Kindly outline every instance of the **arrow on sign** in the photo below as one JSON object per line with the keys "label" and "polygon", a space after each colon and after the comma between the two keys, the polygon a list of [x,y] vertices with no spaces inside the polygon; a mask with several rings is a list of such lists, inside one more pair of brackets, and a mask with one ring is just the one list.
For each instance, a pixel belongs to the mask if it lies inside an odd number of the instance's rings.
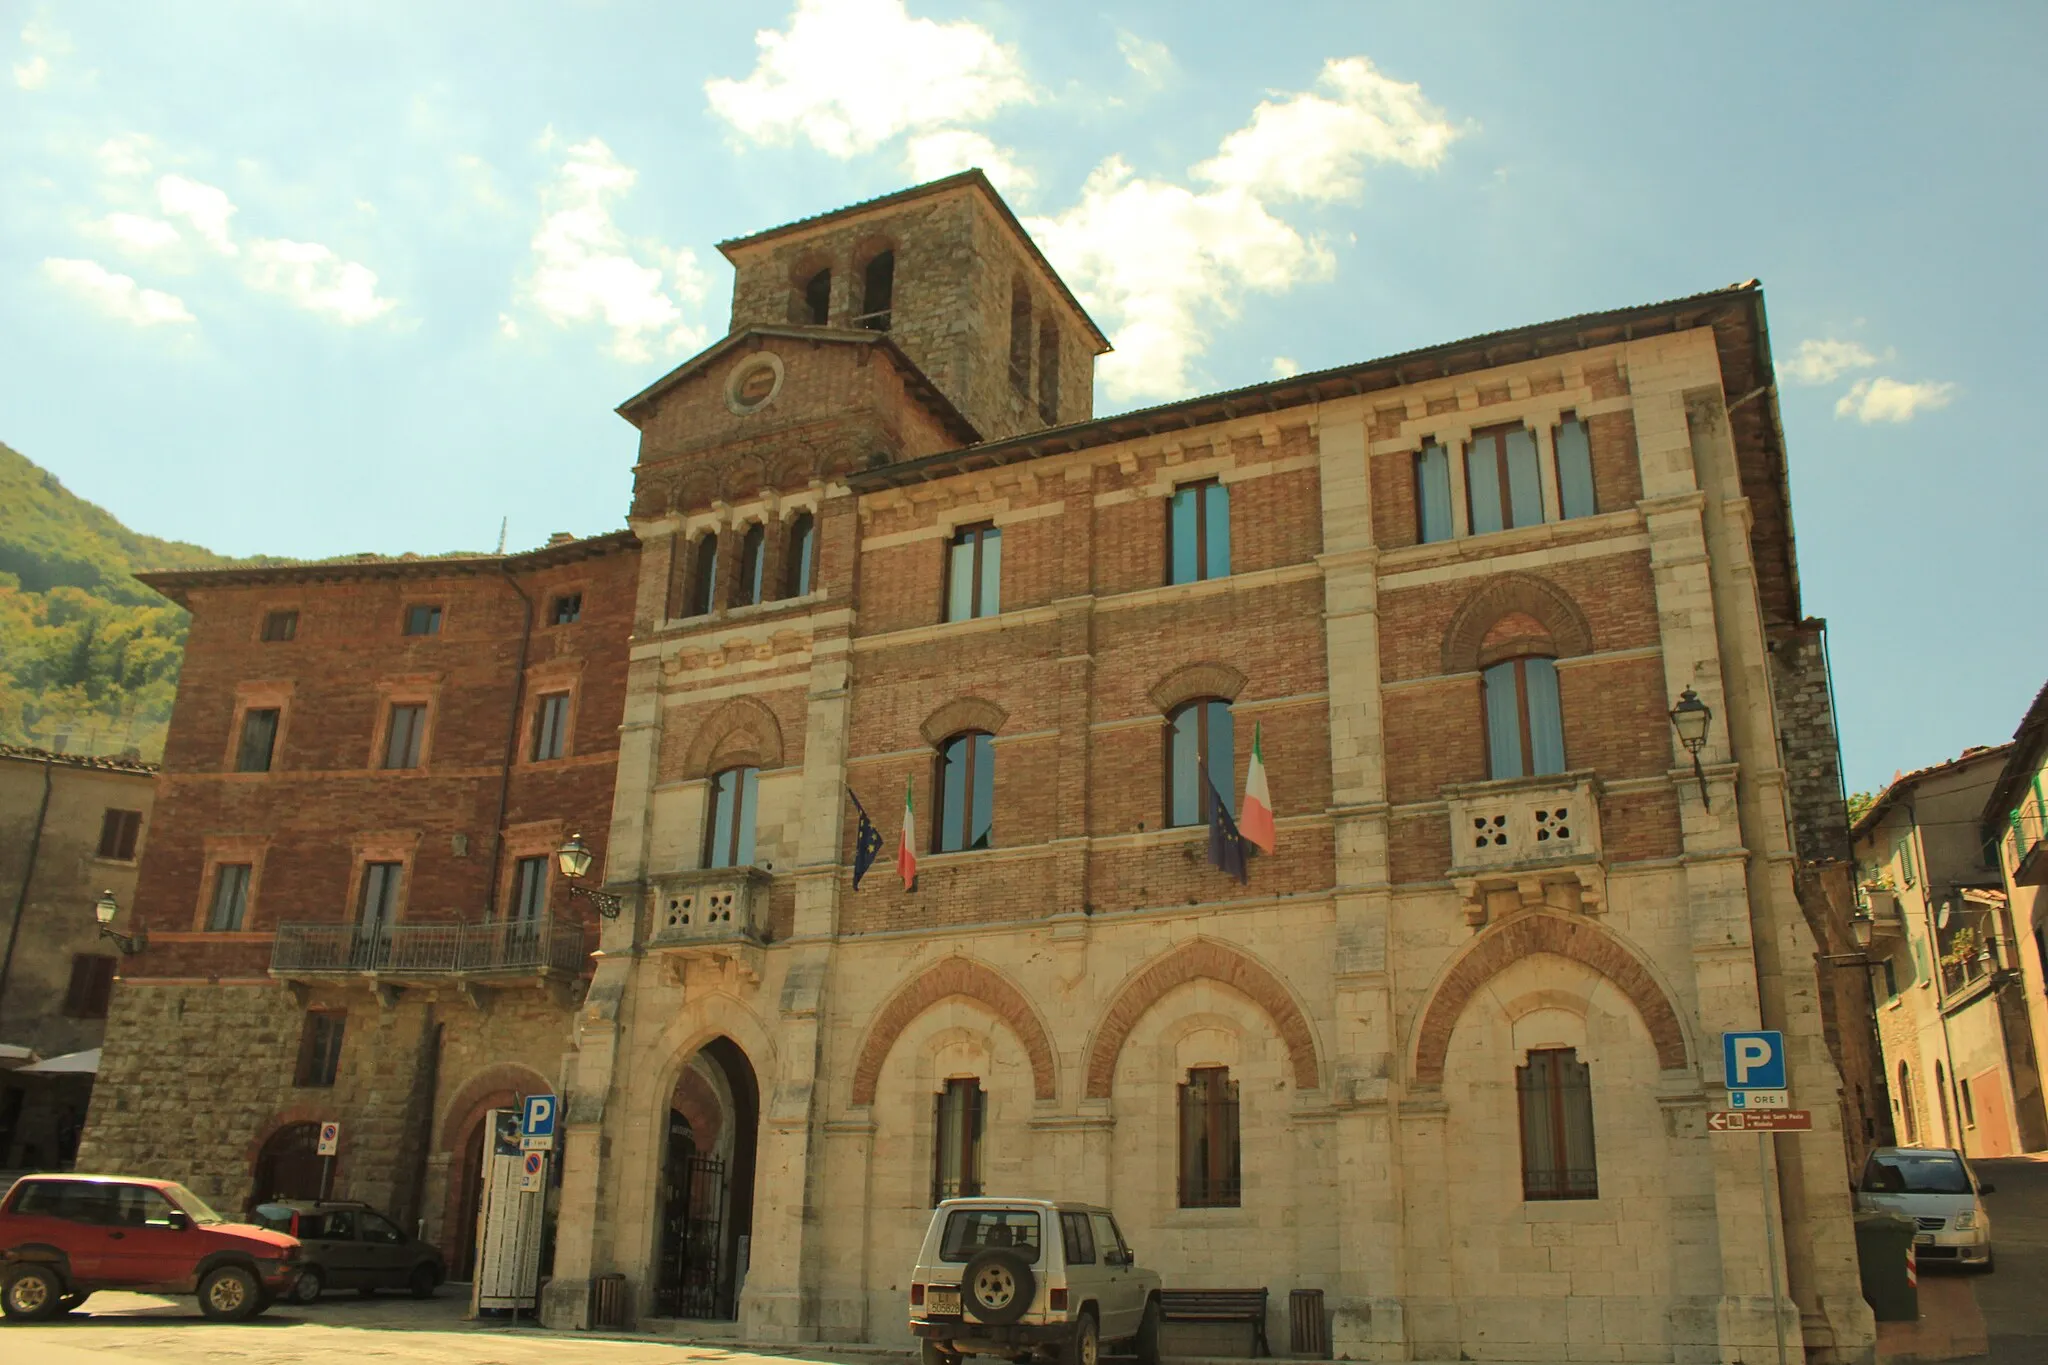
{"label": "arrow on sign", "polygon": [[1812,1112],[1803,1110],[1775,1109],[1771,1110],[1731,1110],[1709,1111],[1707,1115],[1707,1128],[1713,1132],[1742,1132],[1812,1131]]}

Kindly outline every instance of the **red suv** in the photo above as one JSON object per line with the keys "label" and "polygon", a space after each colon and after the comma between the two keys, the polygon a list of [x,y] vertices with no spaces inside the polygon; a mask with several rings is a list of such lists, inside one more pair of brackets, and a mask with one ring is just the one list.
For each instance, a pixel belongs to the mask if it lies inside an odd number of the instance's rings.
{"label": "red suv", "polygon": [[125,1177],[82,1175],[32,1175],[19,1180],[0,1204],[0,1309],[9,1317],[37,1321],[77,1309],[94,1290],[115,1288],[163,1294],[197,1294],[201,1311],[212,1320],[238,1321],[254,1316],[291,1288],[300,1271],[300,1242],[291,1236],[250,1225],[228,1223],[195,1194],[176,1182]]}

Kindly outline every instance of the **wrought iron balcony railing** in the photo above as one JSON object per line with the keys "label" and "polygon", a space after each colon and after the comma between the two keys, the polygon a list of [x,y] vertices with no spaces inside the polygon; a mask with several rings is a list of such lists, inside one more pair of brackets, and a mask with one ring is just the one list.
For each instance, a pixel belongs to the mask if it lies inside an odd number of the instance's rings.
{"label": "wrought iron balcony railing", "polygon": [[2009,817],[2011,832],[2011,844],[2015,868],[2013,875],[2014,885],[2048,885],[2048,836],[2048,830],[2044,830],[2044,814],[2041,798],[2031,794]]}
{"label": "wrought iron balcony railing", "polygon": [[347,975],[441,977],[580,975],[588,959],[587,929],[581,923],[561,923],[545,915],[537,919],[514,919],[462,924],[390,924],[371,928],[350,924],[284,923],[276,928],[271,968],[273,976],[295,977]]}

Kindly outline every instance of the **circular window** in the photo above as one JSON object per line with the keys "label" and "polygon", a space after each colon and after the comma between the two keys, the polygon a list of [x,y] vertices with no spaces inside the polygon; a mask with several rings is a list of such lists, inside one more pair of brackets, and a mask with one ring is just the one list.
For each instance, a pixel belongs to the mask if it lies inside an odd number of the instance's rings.
{"label": "circular window", "polygon": [[770,352],[756,352],[745,357],[732,369],[726,389],[726,401],[730,410],[739,415],[751,414],[767,405],[778,394],[785,370],[779,357]]}

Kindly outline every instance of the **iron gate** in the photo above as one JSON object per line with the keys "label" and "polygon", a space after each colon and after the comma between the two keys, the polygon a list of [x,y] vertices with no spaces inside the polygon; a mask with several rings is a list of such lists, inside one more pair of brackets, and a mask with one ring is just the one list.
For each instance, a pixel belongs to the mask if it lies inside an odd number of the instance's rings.
{"label": "iron gate", "polygon": [[725,1163],[715,1157],[690,1157],[678,1164],[680,1177],[664,1219],[665,1281],[658,1292],[659,1305],[670,1315],[684,1318],[713,1319],[733,1317],[728,1276],[722,1273],[725,1212],[727,1187]]}

